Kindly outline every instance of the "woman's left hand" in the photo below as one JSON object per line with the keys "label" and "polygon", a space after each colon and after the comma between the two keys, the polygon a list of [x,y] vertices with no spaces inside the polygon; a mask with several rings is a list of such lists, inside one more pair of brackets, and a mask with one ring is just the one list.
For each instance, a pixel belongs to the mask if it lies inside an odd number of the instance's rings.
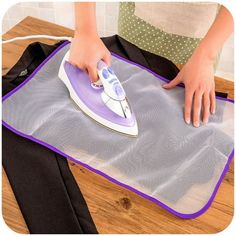
{"label": "woman's left hand", "polygon": [[205,125],[208,121],[210,113],[215,113],[216,106],[215,95],[214,69],[213,67],[214,60],[206,55],[204,49],[197,48],[191,57],[178,74],[175,79],[168,83],[162,86],[166,89],[171,89],[182,82],[185,86],[185,95],[184,118],[186,123],[190,125],[191,119],[194,127],[199,127],[201,119]]}

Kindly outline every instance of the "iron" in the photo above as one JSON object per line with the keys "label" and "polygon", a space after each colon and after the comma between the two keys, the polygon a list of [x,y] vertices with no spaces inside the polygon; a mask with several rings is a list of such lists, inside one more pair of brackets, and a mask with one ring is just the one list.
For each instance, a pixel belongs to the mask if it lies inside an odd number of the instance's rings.
{"label": "iron", "polygon": [[69,63],[69,51],[65,54],[60,67],[58,76],[66,86],[72,99],[84,113],[99,123],[113,130],[133,136],[138,136],[138,128],[135,116],[129,105],[125,92],[119,80],[115,74],[112,68],[107,66],[103,61],[98,61],[97,68],[99,79],[96,83],[91,83],[88,74],[77,67]]}

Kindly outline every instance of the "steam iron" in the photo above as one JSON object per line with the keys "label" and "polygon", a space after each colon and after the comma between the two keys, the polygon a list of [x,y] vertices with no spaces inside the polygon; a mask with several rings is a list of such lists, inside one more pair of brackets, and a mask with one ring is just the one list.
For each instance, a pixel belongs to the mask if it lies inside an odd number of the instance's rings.
{"label": "steam iron", "polygon": [[84,113],[99,123],[115,131],[133,136],[138,136],[138,128],[135,116],[128,103],[125,92],[120,82],[111,67],[109,67],[102,61],[98,62],[97,68],[99,79],[96,83],[91,83],[88,74],[75,66],[69,63],[69,50],[64,57],[61,64],[58,75],[68,89],[72,99]]}

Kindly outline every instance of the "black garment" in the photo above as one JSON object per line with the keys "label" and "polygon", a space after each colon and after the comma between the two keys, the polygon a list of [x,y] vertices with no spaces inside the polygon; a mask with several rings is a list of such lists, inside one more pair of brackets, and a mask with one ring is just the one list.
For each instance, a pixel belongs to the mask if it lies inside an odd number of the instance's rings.
{"label": "black garment", "polygon": [[[3,126],[2,131],[3,138],[2,143],[2,147],[3,165],[8,177],[17,201],[30,232],[31,233],[97,233],[97,231],[89,212],[86,203],[80,190],[70,170],[66,159],[58,154],[38,144],[15,134]],[[34,43],[29,45],[16,65],[3,77],[2,89],[3,95],[5,95],[24,81],[48,55],[58,47],[62,43],[52,46],[39,43]]]}
{"label": "black garment", "polygon": [[[123,57],[139,64],[149,69],[165,78],[169,80],[171,80],[175,78],[179,71],[175,64],[174,64],[169,60],[165,58],[149,52],[141,49],[119,36],[115,35],[115,36],[104,38],[102,40],[109,50]],[[228,94],[216,91],[216,96],[226,98]]]}
{"label": "black garment", "polygon": [[[96,228],[88,211],[86,203],[64,157],[40,145],[13,133],[3,126],[3,141],[2,145],[3,153],[3,165],[27,225],[31,233],[97,233]],[[178,73],[178,69],[173,63],[166,59],[148,52],[140,49],[118,36],[114,36],[102,39],[106,46],[112,51],[119,55],[142,65],[152,70],[162,76],[170,80],[174,78]],[[58,47],[61,43],[51,46],[40,43],[33,43],[27,48],[18,62],[3,78],[2,88],[5,95],[24,81],[49,54]],[[217,94],[225,97],[228,94]]]}

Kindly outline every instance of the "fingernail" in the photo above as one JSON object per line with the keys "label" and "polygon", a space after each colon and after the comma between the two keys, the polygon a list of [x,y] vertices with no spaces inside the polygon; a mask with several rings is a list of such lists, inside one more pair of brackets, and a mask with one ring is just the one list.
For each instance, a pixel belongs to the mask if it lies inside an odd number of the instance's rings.
{"label": "fingernail", "polygon": [[215,110],[214,111],[213,109],[212,114],[215,114]]}
{"label": "fingernail", "polygon": [[188,118],[186,118],[185,121],[187,124],[190,124],[190,119]]}
{"label": "fingernail", "polygon": [[207,118],[203,120],[203,123],[206,125],[208,122],[208,118]]}
{"label": "fingernail", "polygon": [[195,127],[199,127],[199,122],[195,121],[194,124]]}
{"label": "fingernail", "polygon": [[162,85],[163,89],[164,87],[165,89],[167,84]]}

